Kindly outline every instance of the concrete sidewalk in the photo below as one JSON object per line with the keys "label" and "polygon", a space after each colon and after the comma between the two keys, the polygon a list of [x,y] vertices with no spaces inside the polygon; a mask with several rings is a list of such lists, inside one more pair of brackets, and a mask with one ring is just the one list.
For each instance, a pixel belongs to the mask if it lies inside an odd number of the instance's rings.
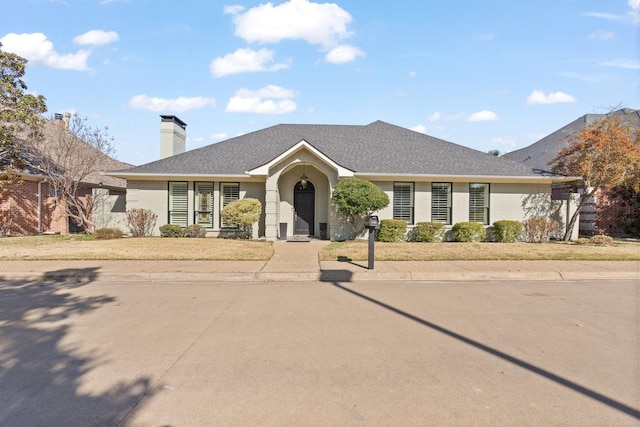
{"label": "concrete sidewalk", "polygon": [[292,242],[276,241],[274,245],[275,255],[268,261],[40,261],[0,261],[0,281],[84,281],[103,280],[188,281],[211,280],[223,282],[255,281],[260,282],[307,281],[330,281],[349,282],[373,280],[469,281],[496,280],[578,280],[587,279],[610,280],[640,280],[640,261],[624,261],[620,262],[602,261],[432,261],[425,262],[407,261],[375,261],[373,270],[367,270],[367,261],[318,261],[318,253],[329,241]]}

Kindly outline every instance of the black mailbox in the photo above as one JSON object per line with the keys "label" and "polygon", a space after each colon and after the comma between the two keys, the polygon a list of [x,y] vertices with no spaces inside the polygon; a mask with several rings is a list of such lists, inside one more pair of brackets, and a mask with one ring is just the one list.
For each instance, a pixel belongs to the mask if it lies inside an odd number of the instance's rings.
{"label": "black mailbox", "polygon": [[365,227],[371,229],[376,229],[376,230],[380,228],[380,225],[378,216],[372,215],[366,217],[365,222]]}

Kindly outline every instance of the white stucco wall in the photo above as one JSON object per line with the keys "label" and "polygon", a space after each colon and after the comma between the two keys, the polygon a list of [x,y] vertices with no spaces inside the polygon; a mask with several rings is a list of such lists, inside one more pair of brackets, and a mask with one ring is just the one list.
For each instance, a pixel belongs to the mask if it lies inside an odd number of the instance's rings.
{"label": "white stucco wall", "polygon": [[[169,195],[168,190],[170,181],[128,181],[127,194],[127,209],[138,208],[151,209],[158,217],[153,235],[160,235],[159,227],[169,222],[168,213],[169,209],[168,202]],[[261,182],[240,182],[240,198],[255,198],[261,202],[264,214],[265,199],[265,185]],[[213,206],[213,228],[207,230],[207,235],[218,236],[220,229],[220,211],[221,207],[220,194],[220,181],[214,181]],[[188,187],[188,208],[187,225],[194,224],[194,211],[195,195],[194,190],[195,182],[206,182],[203,180],[187,181]],[[257,238],[264,235],[265,227],[263,214],[261,221],[254,225],[253,236]]]}
{"label": "white stucco wall", "polygon": [[[333,240],[347,240],[355,237],[353,228],[343,216],[335,214],[335,207],[330,204],[333,181],[337,182],[337,177],[331,169],[310,165],[313,159],[303,152],[294,158],[290,158],[274,169],[274,182],[272,191],[275,201],[270,204],[273,213],[269,216],[266,196],[268,184],[257,180],[240,183],[240,198],[252,197],[259,200],[264,208],[260,222],[254,228],[254,237],[279,238],[279,223],[286,223],[289,235],[293,229],[293,189],[303,171],[316,189],[315,201],[314,234],[318,236],[320,223],[327,223],[329,236]],[[533,183],[511,183],[490,182],[489,204],[489,225],[498,220],[522,220],[537,215],[549,216],[559,222],[562,230],[566,226],[567,202],[551,202],[551,185],[545,182]],[[151,209],[159,216],[153,233],[159,236],[159,227],[168,223],[168,181],[128,181],[126,209],[137,208]],[[390,198],[389,206],[376,213],[382,219],[393,219],[393,182],[414,182],[414,223],[431,221],[431,181],[390,180],[386,181],[371,181],[380,187]],[[469,220],[469,182],[452,182],[452,224]],[[219,235],[220,181],[214,181],[214,228],[207,231],[209,236]],[[188,224],[193,223],[194,181],[188,181],[189,207]],[[266,224],[268,217],[273,224]],[[487,182],[482,180],[472,182]]]}
{"label": "white stucco wall", "polygon": [[[562,229],[565,224],[564,219],[566,215],[559,204],[551,201],[551,183],[541,183],[528,184],[522,183],[504,183],[480,180],[472,182],[490,183],[489,204],[489,225],[498,220],[513,220],[522,221],[532,216],[543,215],[551,217],[560,223]],[[398,180],[396,181],[371,181],[386,193],[390,200],[389,206],[376,213],[382,219],[393,219],[393,182],[414,182],[414,223],[431,221],[431,182]],[[452,182],[452,224],[469,221],[469,182]]]}
{"label": "white stucco wall", "polygon": [[93,195],[95,202],[93,210],[93,218],[95,229],[106,228],[115,228],[127,232],[125,221],[126,199],[126,195],[124,191],[120,192],[123,194],[109,194],[109,189],[99,188],[93,190]]}
{"label": "white stucco wall", "polygon": [[168,185],[167,181],[127,181],[127,198],[126,209],[148,209],[152,211],[157,215],[157,219],[153,235],[160,235],[159,227],[168,222]]}

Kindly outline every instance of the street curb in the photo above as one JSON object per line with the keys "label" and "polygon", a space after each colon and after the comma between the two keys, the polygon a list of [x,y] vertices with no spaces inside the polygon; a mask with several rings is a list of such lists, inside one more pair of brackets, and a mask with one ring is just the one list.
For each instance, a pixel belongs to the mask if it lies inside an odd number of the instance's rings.
{"label": "street curb", "polygon": [[557,271],[539,272],[533,275],[529,272],[407,272],[379,273],[374,271],[356,272],[345,270],[324,270],[319,272],[277,272],[191,273],[187,272],[173,273],[126,273],[97,272],[90,274],[23,272],[8,272],[0,274],[0,282],[65,282],[86,283],[98,280],[105,281],[139,281],[162,282],[218,282],[222,283],[233,282],[254,282],[258,283],[279,282],[352,282],[381,281],[566,281],[597,280],[639,280],[638,272],[581,272]]}

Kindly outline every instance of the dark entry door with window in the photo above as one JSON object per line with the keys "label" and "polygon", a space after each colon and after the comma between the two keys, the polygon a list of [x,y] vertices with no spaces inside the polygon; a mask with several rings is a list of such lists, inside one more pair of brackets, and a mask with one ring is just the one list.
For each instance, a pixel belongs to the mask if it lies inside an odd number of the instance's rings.
{"label": "dark entry door with window", "polygon": [[315,199],[315,187],[309,182],[306,183],[306,187],[303,188],[300,182],[295,185],[294,194],[294,235],[314,235],[314,221]]}

